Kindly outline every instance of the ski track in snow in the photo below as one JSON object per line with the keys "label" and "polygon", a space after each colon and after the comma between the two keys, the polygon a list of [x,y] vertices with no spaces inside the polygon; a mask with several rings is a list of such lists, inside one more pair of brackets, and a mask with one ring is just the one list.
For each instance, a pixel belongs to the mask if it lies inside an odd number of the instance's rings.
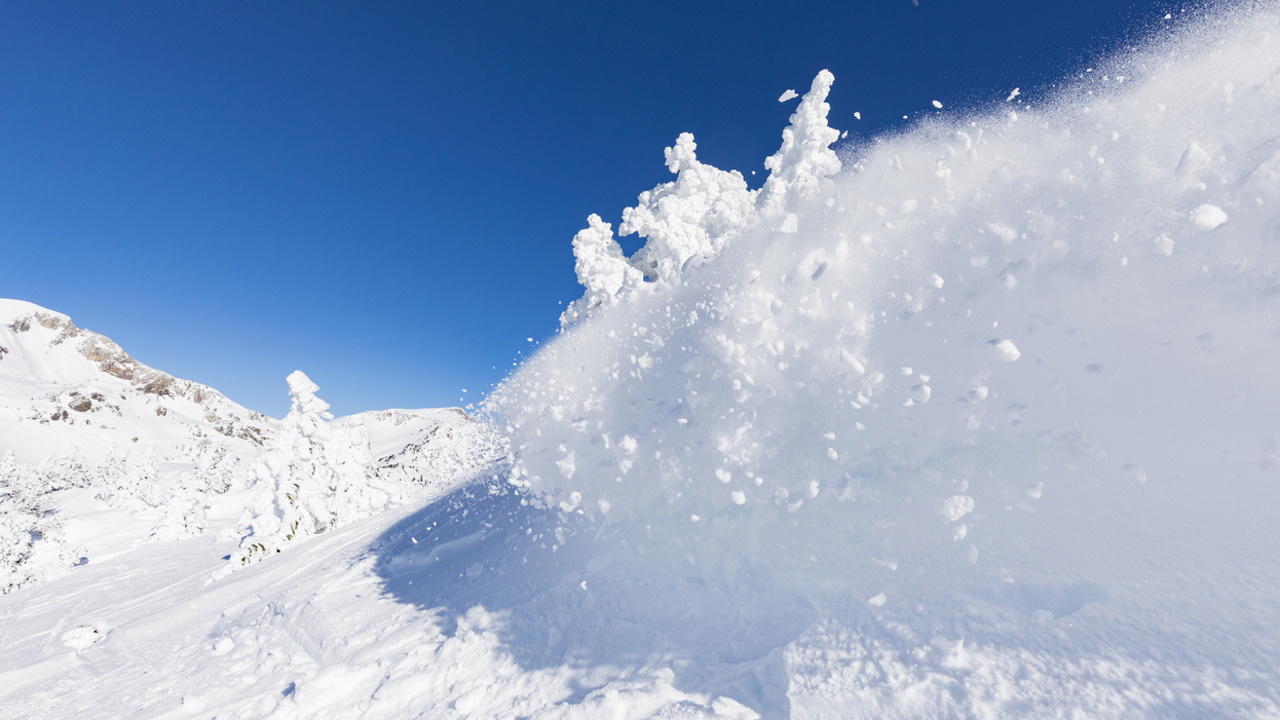
{"label": "ski track in snow", "polygon": [[[1018,89],[982,117],[938,116],[900,135],[841,149],[842,173],[826,180],[816,148],[820,81],[801,103],[774,167],[791,182],[767,186],[758,216],[735,178],[697,162],[691,135],[667,151],[677,183],[657,188],[624,225],[646,227],[688,258],[643,254],[658,282],[642,282],[597,216],[575,242],[588,294],[565,319],[572,324],[495,391],[486,407],[512,452],[484,481],[433,489],[413,506],[315,536],[232,576],[210,580],[233,544],[204,538],[149,544],[0,598],[0,713],[7,717],[547,718],[1280,717],[1280,562],[1280,431],[1275,363],[1280,343],[1280,16],[1265,2],[1249,10],[1210,15],[1130,56],[1102,63],[1082,83],[1028,109]],[[697,234],[681,223],[691,216],[713,228]]]}

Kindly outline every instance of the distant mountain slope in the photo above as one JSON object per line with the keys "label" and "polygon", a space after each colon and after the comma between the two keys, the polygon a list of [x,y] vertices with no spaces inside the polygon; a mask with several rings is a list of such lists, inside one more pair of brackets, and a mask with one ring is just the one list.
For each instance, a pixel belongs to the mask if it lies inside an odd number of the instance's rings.
{"label": "distant mountain slope", "polygon": [[[134,550],[147,541],[183,540],[213,533],[226,540],[246,536],[249,518],[259,518],[280,483],[332,500],[335,488],[291,472],[289,438],[282,435],[283,423],[238,405],[211,387],[175,377],[139,362],[111,339],[76,326],[69,316],[25,301],[0,299],[0,594],[66,574],[79,565],[96,563]],[[456,408],[367,412],[333,421],[324,442],[345,447],[334,452],[356,483],[346,491],[363,498],[364,485],[382,487],[388,507],[415,497],[421,488],[471,477],[503,452],[486,428]],[[327,466],[333,459],[323,451],[310,459]],[[313,420],[328,425],[328,412]]]}
{"label": "distant mountain slope", "polygon": [[77,327],[68,316],[28,302],[0,298],[0,455],[10,451],[22,462],[38,462],[52,455],[76,450],[87,459],[100,462],[114,446],[154,446],[162,458],[175,456],[178,446],[204,436],[229,441],[239,451],[251,454],[272,435],[275,421],[234,402],[212,388],[189,380],[179,379],[141,363],[106,336]]}

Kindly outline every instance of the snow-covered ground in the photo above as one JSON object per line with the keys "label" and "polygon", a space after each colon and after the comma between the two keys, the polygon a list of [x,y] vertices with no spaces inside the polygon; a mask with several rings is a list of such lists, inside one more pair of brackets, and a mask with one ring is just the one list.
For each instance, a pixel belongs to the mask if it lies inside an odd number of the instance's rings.
{"label": "snow-covered ground", "polygon": [[[222,572],[237,543],[210,532],[179,542],[151,542],[0,597],[0,713],[13,717],[545,718],[1280,717],[1280,379],[1280,13],[1267,2],[1198,20],[1128,56],[1102,62],[1054,99],[1011,93],[981,115],[939,115],[903,134],[837,148],[823,102],[834,78],[823,72],[800,102],[762,189],[698,161],[693,137],[681,136],[665,156],[676,180],[642,195],[618,228],[647,237],[645,249],[627,259],[599,217],[573,241],[586,295],[565,313],[566,329],[491,394],[484,411],[509,452],[497,462],[491,435],[463,432],[431,461],[448,463],[450,480],[415,486],[413,502],[310,538],[236,573]],[[387,433],[380,457],[422,458],[392,412],[333,424]]]}

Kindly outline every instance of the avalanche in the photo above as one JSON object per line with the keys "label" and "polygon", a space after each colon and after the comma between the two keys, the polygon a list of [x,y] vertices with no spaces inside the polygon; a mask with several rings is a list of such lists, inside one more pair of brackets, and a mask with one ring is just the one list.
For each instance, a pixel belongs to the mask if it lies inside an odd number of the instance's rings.
{"label": "avalanche", "polygon": [[[647,242],[629,258],[599,215],[572,241],[584,296],[565,311],[564,329],[490,395],[483,410],[508,451],[475,481],[444,486],[415,510],[383,513],[309,539],[217,581],[209,578],[235,544],[208,538],[154,545],[1,598],[0,708],[9,716],[572,718],[1275,717],[1280,714],[1280,562],[1280,431],[1275,363],[1280,345],[1280,14],[1271,2],[1204,17],[1092,71],[1052,98],[1016,91],[981,114],[937,116],[897,135],[837,146],[825,101],[835,79],[824,70],[798,104],[763,187],[697,160],[695,138],[685,133],[665,153],[675,179],[642,194],[617,227]],[[459,452],[487,458],[492,446],[459,441]],[[299,380],[294,397],[302,413],[312,390]],[[293,416],[297,448],[308,421]]]}

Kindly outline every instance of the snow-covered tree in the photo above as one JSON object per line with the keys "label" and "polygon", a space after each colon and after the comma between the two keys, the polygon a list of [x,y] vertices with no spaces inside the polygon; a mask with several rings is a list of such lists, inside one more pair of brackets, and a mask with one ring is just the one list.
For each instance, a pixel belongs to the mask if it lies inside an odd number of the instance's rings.
{"label": "snow-covered tree", "polygon": [[98,468],[89,464],[77,448],[73,448],[70,453],[46,457],[35,470],[41,492],[51,492],[70,488],[89,487],[99,482],[100,473]]}
{"label": "snow-covered tree", "polygon": [[745,229],[757,224],[755,204],[756,192],[749,189],[745,179],[739,171],[725,171],[697,160],[694,136],[688,132],[680,134],[674,145],[665,149],[666,166],[677,178],[641,194],[636,206],[624,209],[619,235],[637,234],[647,239],[646,243],[632,258],[631,263],[652,280],[671,281],[678,277],[687,265],[712,258]]}
{"label": "snow-covered tree", "polygon": [[330,425],[329,405],[314,394],[319,388],[300,370],[287,377],[293,403],[272,445],[263,458],[252,469],[252,473],[265,490],[250,509],[246,535],[242,539],[240,548],[232,557],[233,567],[251,564],[279,551],[286,545],[303,537],[320,533],[357,520],[402,499],[402,492],[393,484],[382,481],[374,475],[367,437],[361,426],[345,432]]}
{"label": "snow-covered tree", "polygon": [[228,443],[205,439],[197,446],[196,457],[196,479],[195,486],[205,491],[220,494],[227,492],[232,486],[235,477],[240,468],[240,459],[231,452]]}
{"label": "snow-covered tree", "polygon": [[561,326],[566,327],[584,318],[597,309],[613,305],[644,284],[644,274],[629,262],[614,237],[610,224],[604,222],[598,215],[593,214],[588,217],[588,227],[578,232],[573,241],[576,277],[586,290],[584,296],[572,303],[561,316]]}
{"label": "snow-covered tree", "polygon": [[825,69],[817,75],[783,132],[781,148],[764,162],[770,173],[761,190],[751,190],[740,172],[723,170],[698,161],[693,134],[683,132],[665,153],[667,167],[677,178],[641,194],[635,206],[624,209],[619,235],[637,234],[647,241],[631,258],[627,258],[614,238],[610,225],[591,214],[588,227],[576,235],[573,241],[576,274],[587,292],[567,308],[560,321],[564,328],[601,309],[620,303],[650,282],[659,285],[678,281],[685,272],[716,257],[736,238],[756,228],[795,233],[798,205],[819,196],[830,177],[841,170],[841,162],[831,146],[840,136],[827,122],[830,106],[825,102],[835,77]]}
{"label": "snow-covered tree", "polygon": [[765,167],[771,172],[761,190],[758,204],[760,213],[767,218],[778,218],[790,210],[793,202],[817,197],[829,177],[841,171],[841,162],[830,146],[839,139],[839,131],[829,126],[827,119],[830,107],[826,100],[834,80],[833,74],[824,69],[814,79],[810,89],[804,96],[790,119],[790,125],[784,129],[782,145],[776,153],[765,160]]}
{"label": "snow-covered tree", "polygon": [[191,475],[184,475],[174,484],[170,497],[164,506],[163,515],[152,530],[151,539],[162,541],[178,540],[200,535],[207,526],[207,495],[200,487],[200,481]]}
{"label": "snow-covered tree", "polygon": [[99,471],[100,483],[97,497],[113,507],[133,514],[164,505],[170,499],[171,491],[165,484],[159,469],[158,458],[154,447],[147,447],[135,463],[129,464],[127,455],[122,457],[114,448]]}

